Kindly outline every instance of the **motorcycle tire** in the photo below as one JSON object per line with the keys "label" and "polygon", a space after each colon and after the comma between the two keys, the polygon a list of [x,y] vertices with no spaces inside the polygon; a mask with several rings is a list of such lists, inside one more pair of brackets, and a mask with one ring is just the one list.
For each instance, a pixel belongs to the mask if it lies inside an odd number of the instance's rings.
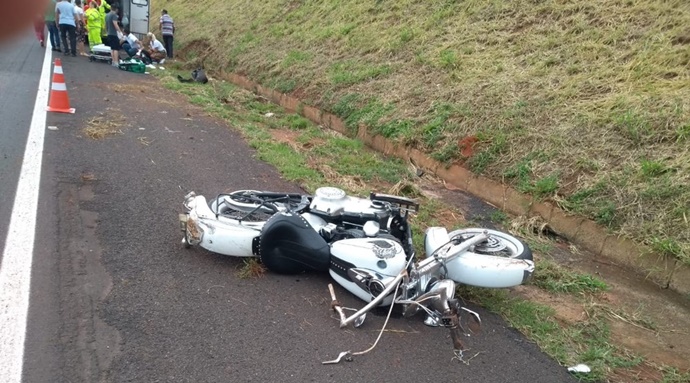
{"label": "motorcycle tire", "polygon": [[214,208],[219,199],[221,199],[220,203],[227,205],[228,208],[234,210],[248,212],[258,208],[260,204],[251,198],[252,194],[259,191],[249,190],[238,190],[230,193],[221,195],[208,201],[209,205],[215,213]]}
{"label": "motorcycle tire", "polygon": [[514,259],[533,260],[533,256],[530,248],[521,240],[507,233],[496,230],[481,228],[466,228],[453,231],[447,235],[452,239],[459,236],[464,240],[473,237],[486,231],[490,238],[486,241],[474,246],[472,252],[479,255],[496,256],[500,256]]}

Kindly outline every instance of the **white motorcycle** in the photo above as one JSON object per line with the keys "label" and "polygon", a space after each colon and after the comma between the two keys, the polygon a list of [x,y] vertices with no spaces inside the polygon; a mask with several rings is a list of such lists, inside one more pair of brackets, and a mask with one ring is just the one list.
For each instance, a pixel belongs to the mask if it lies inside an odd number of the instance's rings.
{"label": "white motorcycle", "polygon": [[[524,284],[531,276],[535,268],[530,248],[519,239],[500,231],[477,228],[460,229],[448,233],[444,227],[427,228],[425,238],[426,258],[418,260],[415,256],[408,216],[418,210],[419,205],[411,199],[390,195],[371,193],[368,199],[347,195],[343,190],[332,187],[321,187],[312,195],[244,190],[219,195],[211,201],[191,191],[185,198],[186,213],[179,215],[184,236],[181,242],[186,246],[200,246],[212,252],[239,257],[258,257],[269,271],[285,274],[293,274],[308,271],[327,271],[336,282],[368,304],[350,316],[345,315],[345,310],[337,300],[331,285],[332,308],[339,314],[341,329],[351,324],[359,328],[370,310],[378,306],[400,306],[406,318],[422,310],[426,313],[425,325],[450,327],[456,352],[462,352],[463,317],[476,324],[481,321],[475,312],[460,306],[455,296],[455,283],[488,288],[505,288]],[[337,362],[348,353],[342,353],[337,360],[324,363]]]}

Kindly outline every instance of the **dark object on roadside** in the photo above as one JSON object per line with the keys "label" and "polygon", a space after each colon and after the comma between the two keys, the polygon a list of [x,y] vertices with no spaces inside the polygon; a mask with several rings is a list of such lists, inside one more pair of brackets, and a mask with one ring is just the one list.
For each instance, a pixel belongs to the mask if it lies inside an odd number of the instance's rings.
{"label": "dark object on roadside", "polygon": [[142,60],[135,58],[132,58],[124,60],[120,60],[119,65],[118,64],[119,69],[131,72],[138,73],[145,73],[146,69],[146,64]]}
{"label": "dark object on roadside", "polygon": [[192,72],[192,78],[190,79],[186,79],[184,78],[180,75],[178,75],[178,80],[181,82],[199,82],[205,84],[209,81],[203,69],[200,68],[193,71]]}

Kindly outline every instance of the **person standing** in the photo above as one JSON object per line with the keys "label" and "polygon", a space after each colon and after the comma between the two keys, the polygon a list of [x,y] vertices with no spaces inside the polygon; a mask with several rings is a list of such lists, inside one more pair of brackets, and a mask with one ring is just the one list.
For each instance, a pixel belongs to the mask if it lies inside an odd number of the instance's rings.
{"label": "person standing", "polygon": [[34,21],[34,28],[36,36],[39,41],[41,47],[45,47],[45,26],[44,15],[40,14],[39,14]]}
{"label": "person standing", "polygon": [[107,34],[105,44],[111,48],[112,66],[119,67],[120,35],[123,35],[118,23],[119,19],[118,12],[119,8],[118,4],[112,4],[110,7],[110,12],[106,16],[106,28]]}
{"label": "person standing", "polygon": [[50,1],[44,15],[45,26],[47,27],[49,33],[49,37],[51,45],[53,51],[60,51],[60,40],[59,31],[55,19],[57,0],[50,0]]}
{"label": "person standing", "polygon": [[86,37],[85,22],[85,15],[82,6],[81,0],[74,0],[74,7],[75,15],[77,20],[76,31],[78,48],[79,54],[83,56],[87,55],[85,52],[85,47],[87,43]]}
{"label": "person standing", "polygon": [[[77,17],[74,11],[74,5],[68,0],[62,0],[57,4],[55,12],[55,19],[59,26],[64,56],[71,53],[72,56],[76,56],[76,31]],[[69,34],[69,46],[67,43],[67,37]],[[68,53],[68,46],[70,51]]]}
{"label": "person standing", "polygon": [[102,44],[102,30],[101,15],[99,11],[98,6],[95,0],[91,0],[88,7],[85,11],[86,26],[88,35],[88,43],[91,51],[93,51],[93,47],[97,45]]}
{"label": "person standing", "polygon": [[175,29],[174,24],[172,17],[168,14],[167,10],[163,9],[162,14],[160,18],[159,25],[163,39],[163,44],[165,49],[167,53],[167,58],[173,58],[173,38]]}
{"label": "person standing", "polygon": [[107,32],[106,21],[105,19],[108,12],[111,8],[110,4],[105,0],[97,0],[96,2],[98,5],[98,9],[100,13],[101,17],[102,32],[101,33],[102,36],[107,36]]}

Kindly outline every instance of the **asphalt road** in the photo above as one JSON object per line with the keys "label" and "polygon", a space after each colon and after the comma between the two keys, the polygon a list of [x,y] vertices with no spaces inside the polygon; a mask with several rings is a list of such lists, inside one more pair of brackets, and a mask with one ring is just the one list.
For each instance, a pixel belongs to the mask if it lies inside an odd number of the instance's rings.
{"label": "asphalt road", "polygon": [[[0,45],[0,204],[0,217],[10,217],[16,191],[16,186],[23,159],[28,130],[30,124],[37,91],[44,51],[32,35],[27,34],[20,39]],[[8,222],[0,219],[0,249],[4,248]]]}
{"label": "asphalt road", "polygon": [[[237,274],[244,261],[216,255],[199,248],[183,249],[177,221],[184,195],[191,190],[210,196],[226,190],[256,189],[300,192],[298,187],[283,180],[274,168],[254,159],[254,153],[231,127],[210,117],[178,95],[165,90],[151,76],[123,72],[102,63],[92,63],[82,57],[61,57],[71,104],[76,110],[75,115],[50,113],[46,123],[59,129],[46,132],[23,378],[24,382],[374,382],[403,381],[430,382],[573,382],[567,372],[499,318],[476,308],[483,315],[483,333],[468,339],[467,365],[451,359],[451,342],[446,330],[425,327],[421,316],[409,319],[393,318],[375,350],[350,362],[325,366],[320,362],[335,358],[341,350],[366,350],[373,342],[385,317],[371,314],[362,328],[341,330],[329,308],[328,275],[281,276],[269,274],[253,279],[240,279]],[[21,158],[7,138],[20,140],[28,123],[21,119],[20,104],[12,104],[2,112],[3,127],[0,148],[14,157]],[[24,55],[39,54],[27,39],[0,54],[2,77]],[[19,86],[27,89],[37,82],[32,63],[18,75]],[[100,139],[89,138],[84,128],[107,126],[119,133]],[[340,299],[351,308],[362,305],[342,289],[336,289]],[[4,95],[4,81],[0,105],[16,102]],[[3,172],[3,194],[10,189]],[[9,129],[3,122],[15,118]],[[8,178],[17,171],[9,168]]]}

